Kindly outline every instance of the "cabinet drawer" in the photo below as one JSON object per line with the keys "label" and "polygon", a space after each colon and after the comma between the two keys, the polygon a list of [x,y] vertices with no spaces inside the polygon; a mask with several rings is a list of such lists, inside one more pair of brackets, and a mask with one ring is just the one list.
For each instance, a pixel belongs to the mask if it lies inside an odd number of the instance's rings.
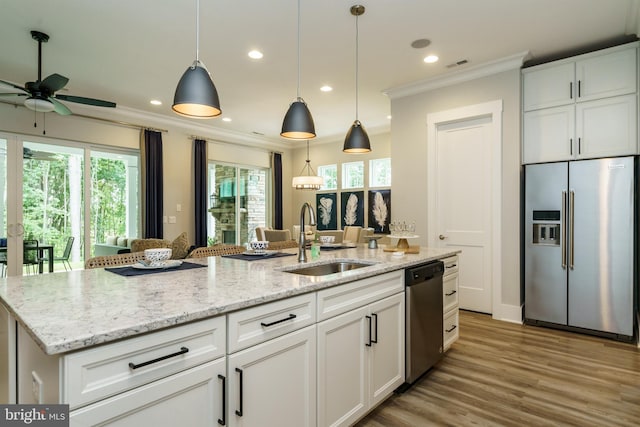
{"label": "cabinet drawer", "polygon": [[443,277],[443,312],[445,315],[452,309],[458,307],[458,274],[450,274]]}
{"label": "cabinet drawer", "polygon": [[444,316],[443,329],[443,337],[444,349],[445,351],[458,339],[459,335],[459,328],[458,324],[459,316],[459,312],[457,309]]}
{"label": "cabinet drawer", "polygon": [[381,275],[360,280],[350,283],[329,288],[318,292],[318,306],[317,317],[319,322],[389,296],[404,290],[404,270],[400,270]]}
{"label": "cabinet drawer", "polygon": [[[68,403],[72,409],[154,381],[222,356],[225,352],[225,333],[226,325],[224,316],[204,320],[93,348],[64,356],[62,363],[63,375],[63,401]],[[144,366],[132,367],[140,364]]]}
{"label": "cabinet drawer", "polygon": [[444,272],[444,276],[458,272],[458,256],[453,256],[441,260],[444,264],[445,269]]}
{"label": "cabinet drawer", "polygon": [[310,293],[242,310],[228,315],[228,353],[230,354],[240,350],[316,323],[315,308],[315,293]]}

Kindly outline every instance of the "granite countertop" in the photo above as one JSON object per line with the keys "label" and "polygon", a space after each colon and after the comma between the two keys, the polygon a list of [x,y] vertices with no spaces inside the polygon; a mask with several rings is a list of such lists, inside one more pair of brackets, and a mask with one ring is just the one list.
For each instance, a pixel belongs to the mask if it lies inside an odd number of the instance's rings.
{"label": "granite countertop", "polygon": [[[22,277],[11,277],[0,280],[0,301],[33,338],[46,354],[52,355],[76,350],[195,320],[207,318],[247,307],[341,284],[456,254],[459,250],[422,248],[419,254],[406,254],[400,258],[380,249],[372,250],[361,244],[356,248],[321,252],[320,259],[307,262],[307,266],[334,260],[359,260],[376,264],[347,272],[318,277],[305,276],[280,271],[298,265],[296,256],[290,256],[247,261],[221,257],[190,259],[184,261],[206,265],[202,268],[126,277],[101,269],[82,270]],[[283,251],[297,253],[296,248]]]}

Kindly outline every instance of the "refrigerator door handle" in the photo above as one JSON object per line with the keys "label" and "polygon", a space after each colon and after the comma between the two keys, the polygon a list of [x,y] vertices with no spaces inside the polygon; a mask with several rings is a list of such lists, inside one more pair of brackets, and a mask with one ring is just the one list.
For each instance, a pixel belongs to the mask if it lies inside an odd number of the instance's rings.
{"label": "refrigerator door handle", "polygon": [[562,268],[566,270],[567,262],[567,243],[566,245],[568,235],[567,232],[566,222],[567,208],[567,191],[562,191],[562,209],[563,211],[561,217],[561,227],[563,235],[561,237],[561,244],[562,264]]}
{"label": "refrigerator door handle", "polygon": [[569,268],[572,269],[574,268],[574,218],[575,192],[571,189],[569,196],[569,218],[570,226],[569,234],[570,232],[569,253]]}

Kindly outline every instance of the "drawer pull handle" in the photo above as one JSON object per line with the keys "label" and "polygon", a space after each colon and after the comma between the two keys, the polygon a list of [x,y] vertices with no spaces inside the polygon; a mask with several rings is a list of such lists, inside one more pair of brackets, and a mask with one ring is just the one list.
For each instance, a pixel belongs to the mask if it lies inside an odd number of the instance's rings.
{"label": "drawer pull handle", "polygon": [[456,267],[457,265],[458,264],[454,264],[446,266],[447,269]]}
{"label": "drawer pull handle", "polygon": [[297,315],[293,314],[288,314],[290,315],[286,318],[275,321],[274,322],[268,323],[261,322],[261,326],[264,327],[268,327],[284,322],[295,319]]}
{"label": "drawer pull handle", "polygon": [[226,416],[225,418],[226,410],[226,377],[222,375],[218,374],[218,378],[222,380],[222,419],[218,419],[218,424],[223,426],[226,425]]}
{"label": "drawer pull handle", "polygon": [[449,333],[456,329],[457,327],[458,326],[454,325],[449,329],[444,330],[448,333]]}
{"label": "drawer pull handle", "polygon": [[141,364],[135,364],[131,362],[127,365],[132,369],[136,369],[155,363],[174,357],[187,353],[190,350],[186,347],[182,347],[181,346],[180,351],[167,355],[148,361],[140,363]]}
{"label": "drawer pull handle", "polygon": [[445,296],[451,296],[457,293],[457,291],[455,290],[449,293],[445,293]]}
{"label": "drawer pull handle", "polygon": [[375,339],[372,339],[371,342],[377,344],[378,342],[378,317],[376,313],[372,313],[372,316],[375,320],[375,328],[374,326]]}
{"label": "drawer pull handle", "polygon": [[243,415],[243,372],[240,368],[235,368],[235,372],[239,373],[239,399],[240,397],[239,405],[239,409],[234,412],[240,417],[244,416]]}

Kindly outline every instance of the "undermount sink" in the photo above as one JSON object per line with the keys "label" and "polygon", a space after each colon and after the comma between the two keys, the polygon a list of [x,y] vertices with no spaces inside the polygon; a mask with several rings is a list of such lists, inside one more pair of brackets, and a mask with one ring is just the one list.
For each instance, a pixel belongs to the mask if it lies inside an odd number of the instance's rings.
{"label": "undermount sink", "polygon": [[369,263],[349,261],[333,261],[333,262],[308,266],[299,267],[297,268],[284,270],[285,272],[310,276],[323,276],[331,274],[344,272],[348,271],[373,265],[373,263]]}

